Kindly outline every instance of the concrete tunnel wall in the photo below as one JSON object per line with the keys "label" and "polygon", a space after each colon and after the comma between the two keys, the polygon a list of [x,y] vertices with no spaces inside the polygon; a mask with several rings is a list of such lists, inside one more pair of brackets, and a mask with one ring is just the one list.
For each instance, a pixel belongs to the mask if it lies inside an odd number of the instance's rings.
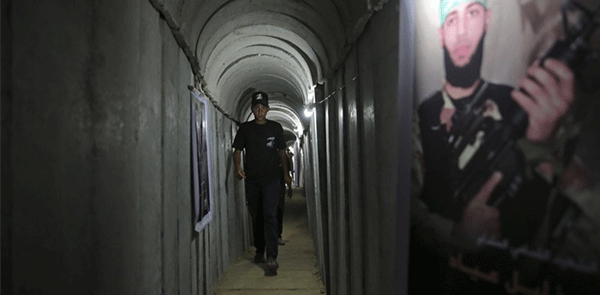
{"label": "concrete tunnel wall", "polygon": [[[9,229],[11,257],[2,260],[3,292],[8,277],[16,294],[210,294],[226,268],[250,246],[250,227],[241,184],[232,175],[231,145],[236,126],[213,108],[209,109],[210,116],[215,204],[213,222],[199,235],[193,232],[190,172],[189,84],[193,83],[190,66],[165,23],[148,1],[101,1],[64,4],[59,1],[10,1],[9,12],[3,2],[2,149],[2,242],[6,243],[5,227]],[[397,1],[391,1],[375,13],[341,65],[320,89],[320,98],[345,86],[320,107],[310,123],[310,130],[303,139],[304,175],[310,226],[315,242],[320,272],[331,294],[391,294],[393,282],[395,183],[395,144],[397,81]],[[4,29],[8,13],[12,28],[7,43]],[[8,78],[4,71],[7,59],[12,66]],[[170,7],[181,7],[180,1],[169,1]],[[12,266],[7,275],[4,265]]]}
{"label": "concrete tunnel wall", "polygon": [[[398,1],[389,1],[381,11],[373,15],[359,39],[345,59],[343,65],[324,85],[322,92],[325,97],[335,92],[325,103],[318,107],[312,121],[308,141],[305,145],[308,165],[304,169],[312,169],[307,182],[315,185],[307,185],[309,216],[321,273],[327,285],[329,294],[392,294],[394,285],[396,212],[397,157],[398,99]],[[321,180],[314,179],[313,175],[320,175]]]}
{"label": "concrete tunnel wall", "polygon": [[[2,106],[13,104],[7,128],[3,112],[3,139],[7,129],[12,136],[7,149],[3,142],[3,154],[10,152],[9,164],[13,181],[6,186],[3,172],[3,202],[12,201],[12,211],[3,206],[3,210],[12,212],[12,259],[2,261],[12,264],[12,286],[16,294],[209,294],[226,267],[249,247],[248,222],[239,182],[233,181],[228,154],[231,141],[231,122],[210,109],[213,129],[214,193],[217,197],[213,222],[199,235],[194,233],[192,222],[190,168],[190,95],[187,89],[192,80],[189,64],[166,24],[148,1],[92,1],[72,3],[57,1],[13,1],[11,11],[13,60],[11,96],[3,96]],[[4,193],[10,187],[14,191],[9,196]]]}

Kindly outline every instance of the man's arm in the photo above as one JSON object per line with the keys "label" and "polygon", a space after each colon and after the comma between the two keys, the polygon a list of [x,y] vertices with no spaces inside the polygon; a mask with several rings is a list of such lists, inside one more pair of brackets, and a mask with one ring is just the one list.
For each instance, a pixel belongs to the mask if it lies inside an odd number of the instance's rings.
{"label": "man's arm", "polygon": [[574,74],[568,66],[557,60],[547,59],[542,66],[537,63],[529,67],[527,71],[527,76],[523,77],[519,82],[520,89],[515,89],[512,93],[513,99],[528,113],[529,123],[526,133],[526,138],[535,142],[547,142],[553,140],[556,132],[561,123],[563,118],[568,112],[574,101]]}
{"label": "man's arm", "polygon": [[278,151],[283,169],[283,171],[284,175],[283,175],[285,183],[287,184],[289,189],[291,189],[291,178],[289,172],[288,161],[285,149],[279,149]]}
{"label": "man's arm", "polygon": [[242,167],[241,164],[241,150],[236,149],[234,152],[234,161],[236,169],[236,177],[241,180],[242,179],[246,178],[245,172]]}
{"label": "man's arm", "polygon": [[294,173],[294,169],[292,160],[292,156],[286,152],[286,156],[288,164],[289,172],[290,170],[290,174],[293,178]]}
{"label": "man's arm", "polygon": [[[513,98],[528,114],[529,122],[524,140],[520,143],[528,148],[539,146],[556,146],[560,149],[565,144],[558,134],[564,118],[571,108],[575,99],[575,75],[567,65],[557,60],[547,59],[542,66],[537,63],[531,66],[527,71],[527,76],[522,78],[519,82],[520,89],[515,89],[511,94]],[[561,155],[557,154],[544,155],[554,161],[542,161],[537,164],[536,169],[545,179],[552,179],[553,175],[560,174],[569,166],[578,164],[571,161],[564,167],[553,167],[562,161]],[[587,181],[582,178],[578,181]],[[547,151],[553,153],[557,151]]]}

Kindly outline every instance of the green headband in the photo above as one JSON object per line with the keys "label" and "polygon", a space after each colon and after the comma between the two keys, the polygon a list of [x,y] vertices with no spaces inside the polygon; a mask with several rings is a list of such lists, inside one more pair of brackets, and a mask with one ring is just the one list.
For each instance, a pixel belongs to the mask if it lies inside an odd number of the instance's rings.
{"label": "green headband", "polygon": [[455,7],[466,2],[477,2],[487,9],[488,7],[488,0],[441,0],[440,5],[440,26],[442,26],[449,12]]}

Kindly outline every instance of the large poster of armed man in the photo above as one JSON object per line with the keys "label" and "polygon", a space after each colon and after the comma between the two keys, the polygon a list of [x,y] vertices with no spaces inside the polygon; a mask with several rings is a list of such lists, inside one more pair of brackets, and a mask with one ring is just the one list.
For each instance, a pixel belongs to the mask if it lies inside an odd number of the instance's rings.
{"label": "large poster of armed man", "polygon": [[409,275],[409,294],[600,294],[600,115],[600,64],[596,57],[600,50],[600,9],[597,1],[507,0],[431,0],[415,2],[415,98],[414,149],[412,174],[411,231]]}

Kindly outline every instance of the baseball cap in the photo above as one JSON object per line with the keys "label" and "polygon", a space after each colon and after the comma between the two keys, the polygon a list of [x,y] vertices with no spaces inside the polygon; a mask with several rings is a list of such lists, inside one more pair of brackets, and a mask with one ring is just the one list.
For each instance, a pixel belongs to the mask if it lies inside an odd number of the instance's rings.
{"label": "baseball cap", "polygon": [[268,107],[268,95],[265,93],[260,91],[252,94],[252,98],[251,105],[254,106],[257,104],[261,104]]}
{"label": "baseball cap", "polygon": [[476,2],[480,4],[485,8],[487,9],[488,7],[488,0],[441,0],[440,3],[440,26],[442,26],[447,16],[452,9],[457,6],[466,2]]}

